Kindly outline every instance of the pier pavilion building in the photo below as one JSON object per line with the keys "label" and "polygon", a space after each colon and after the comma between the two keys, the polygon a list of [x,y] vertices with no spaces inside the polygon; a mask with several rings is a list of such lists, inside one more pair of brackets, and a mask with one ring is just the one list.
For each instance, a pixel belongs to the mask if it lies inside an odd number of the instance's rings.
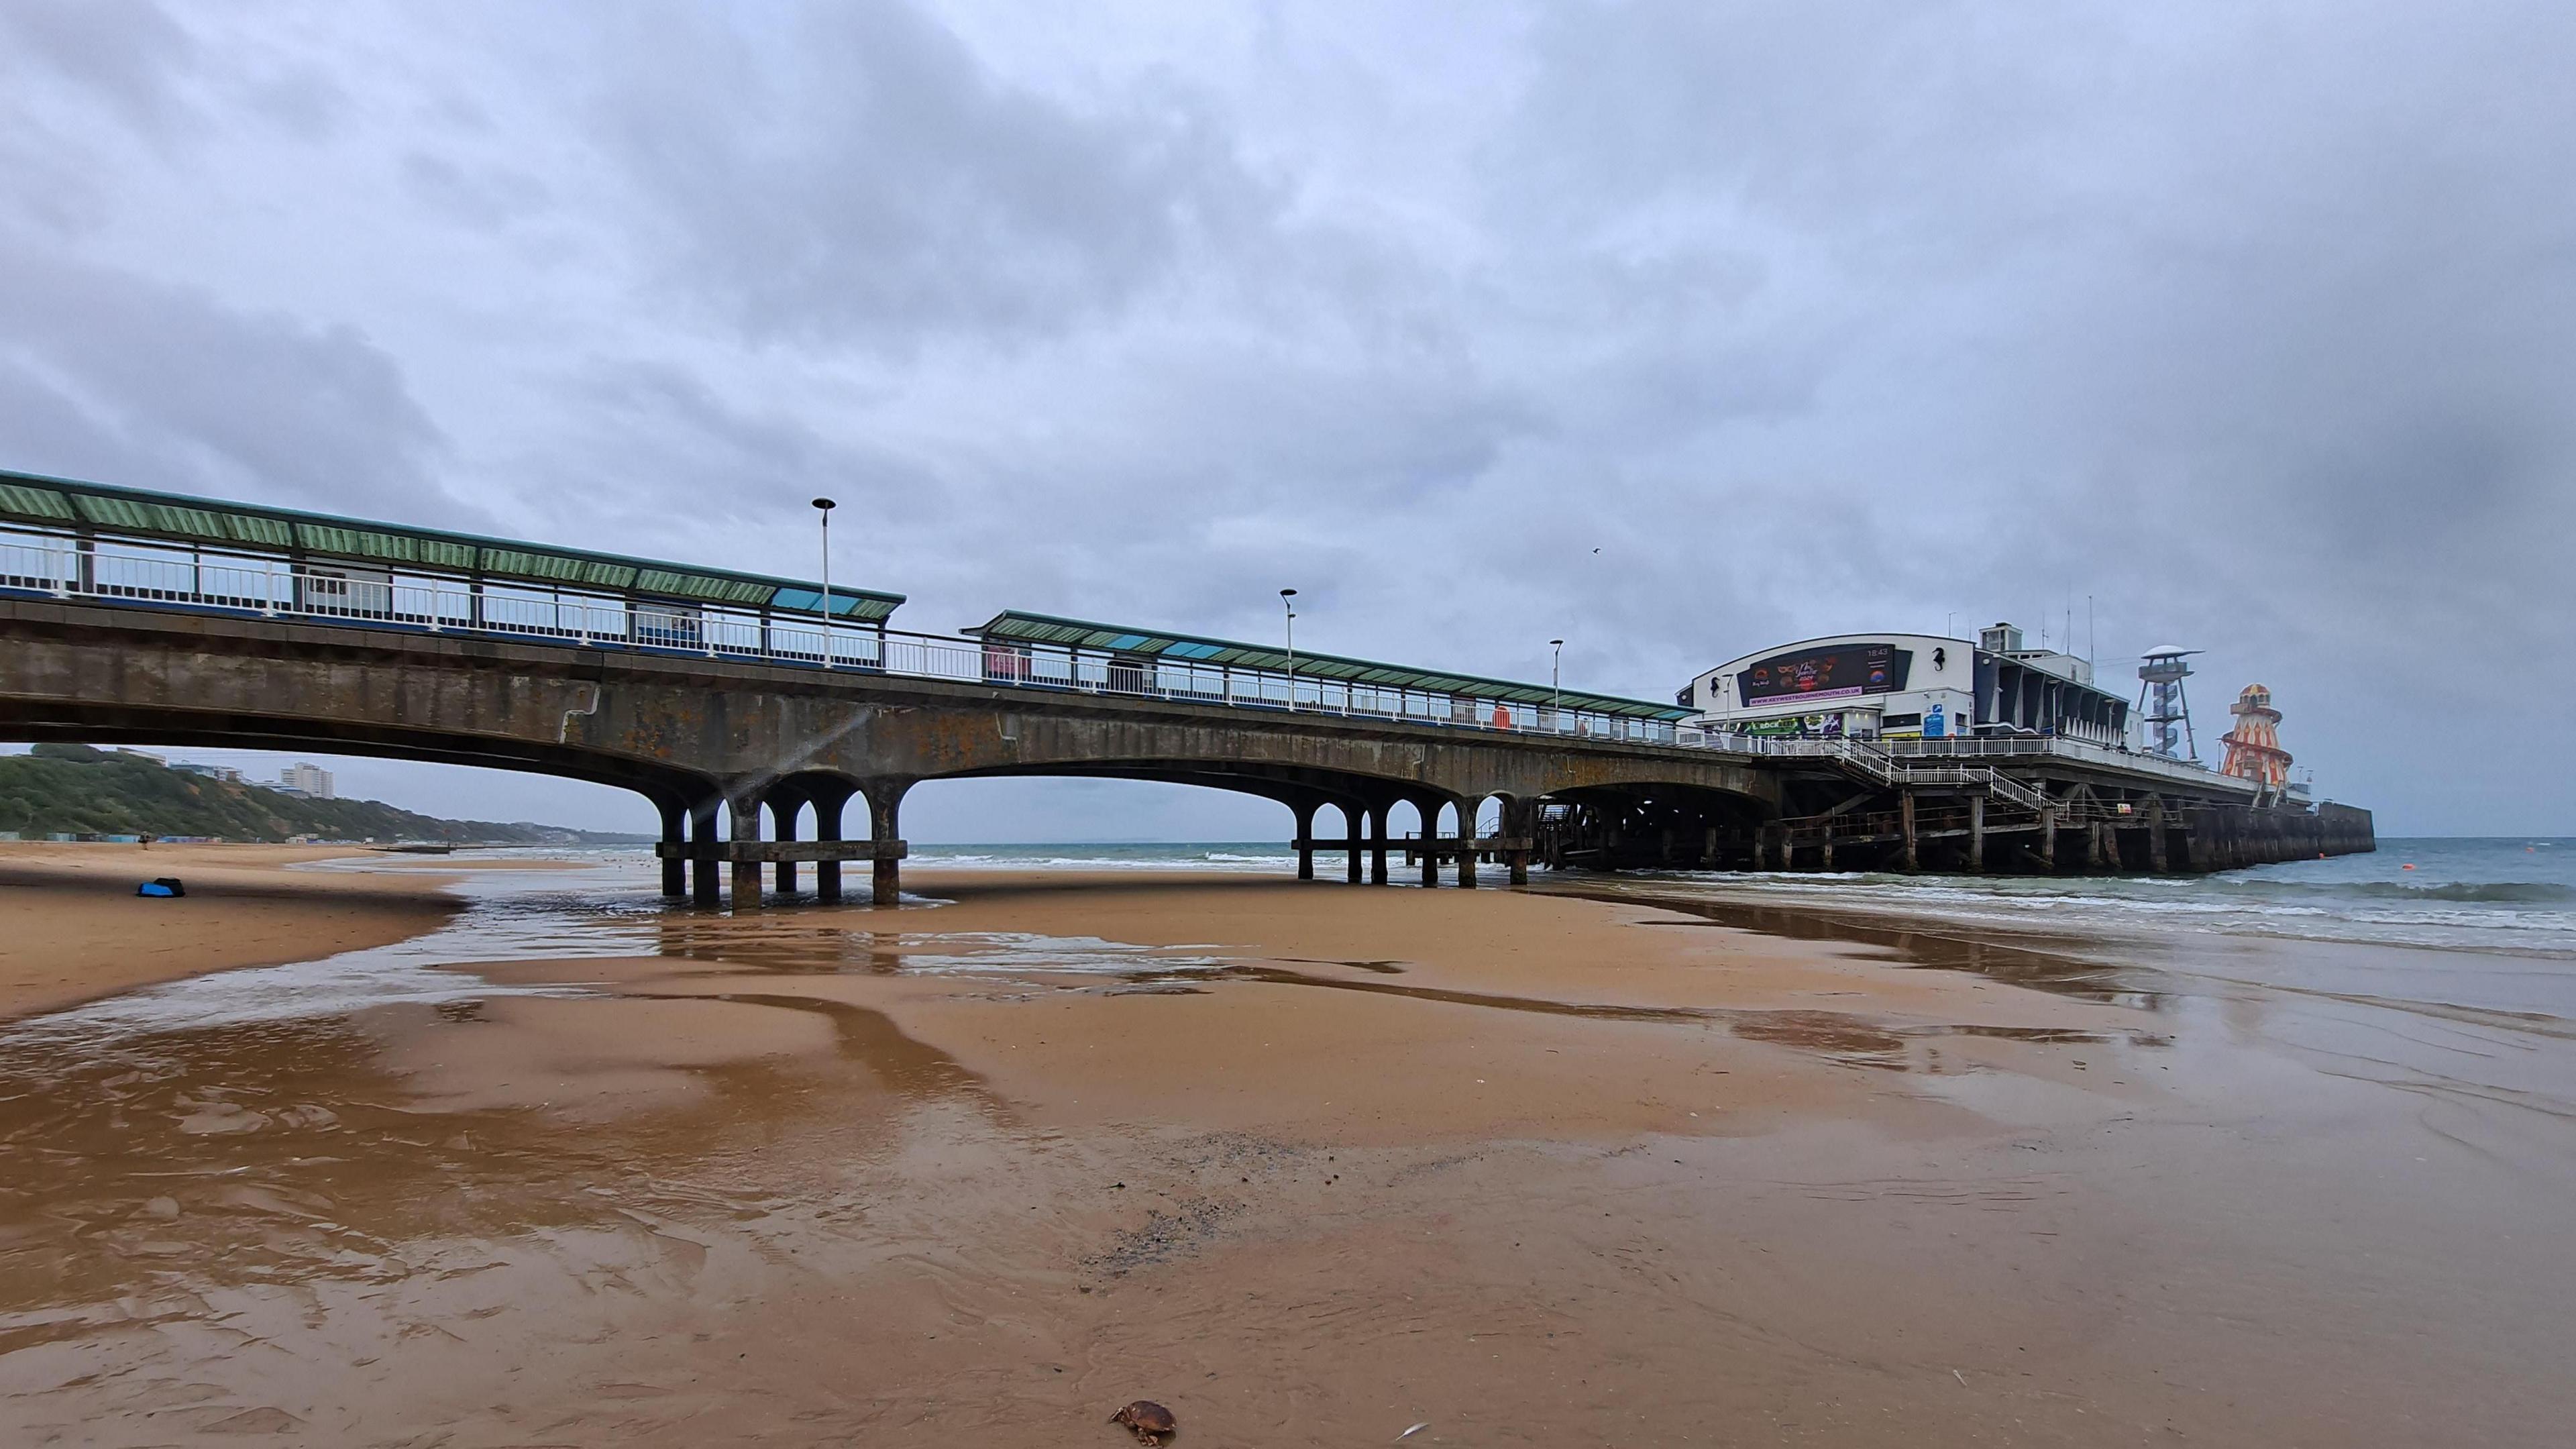
{"label": "pier pavilion building", "polygon": [[2059,651],[2026,648],[2020,628],[1997,622],[1975,640],[1905,633],[1847,634],[1808,640],[1746,655],[1703,672],[1675,697],[1678,706],[1693,711],[1693,726],[1715,734],[1784,738],[1842,738],[1889,741],[2009,737],[2070,739],[2117,748],[2128,746],[2130,704],[2094,684],[2091,662]]}

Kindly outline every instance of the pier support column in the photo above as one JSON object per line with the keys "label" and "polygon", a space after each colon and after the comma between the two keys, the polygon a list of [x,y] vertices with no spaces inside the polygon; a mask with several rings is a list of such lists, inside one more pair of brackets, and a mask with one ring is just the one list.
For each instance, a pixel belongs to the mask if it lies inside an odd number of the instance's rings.
{"label": "pier support column", "polygon": [[1481,799],[1469,798],[1460,800],[1458,807],[1460,848],[1456,871],[1456,882],[1459,888],[1471,889],[1477,887],[1475,842],[1477,827],[1477,815],[1482,803]]}
{"label": "pier support column", "polygon": [[[796,840],[797,817],[804,803],[802,792],[790,788],[772,790],[767,800],[772,822],[772,838],[782,842]],[[774,865],[773,889],[782,900],[792,898],[798,890],[798,870],[795,861],[779,860]]]}
{"label": "pier support column", "polygon": [[[738,858],[731,863],[731,901],[734,911],[757,910],[762,906],[762,874],[759,860]],[[758,841],[761,837],[761,804],[755,796],[730,800],[731,840],[737,845]]]}
{"label": "pier support column", "polygon": [[2086,830],[2086,858],[2085,865],[2087,870],[2097,872],[2102,868],[2105,851],[2104,833],[2109,827],[2101,822],[2094,822]]}
{"label": "pier support column", "polygon": [[661,875],[660,889],[664,898],[685,898],[687,891],[685,848],[687,837],[687,811],[683,803],[675,799],[656,799],[661,821],[660,843],[677,853],[665,854],[660,861]]}
{"label": "pier support column", "polygon": [[717,872],[719,868],[718,815],[722,805],[721,797],[710,797],[691,806],[691,894],[694,905],[711,908],[721,904],[721,888]]}
{"label": "pier support column", "polygon": [[[842,839],[844,806],[852,791],[845,785],[826,789],[818,788],[809,795],[815,811],[815,838],[819,841],[836,842]],[[818,904],[835,905],[842,901],[842,861],[824,860],[816,863],[816,899]]]}
{"label": "pier support column", "polygon": [[1344,819],[1347,849],[1346,880],[1348,884],[1362,884],[1364,877],[1364,853],[1363,834],[1366,811],[1364,806],[1345,800],[1338,807]]}
{"label": "pier support column", "polygon": [[1969,800],[1969,830],[1967,868],[1970,873],[1982,873],[1985,865],[1986,799],[1982,796],[1972,796]]}
{"label": "pier support column", "polygon": [[900,846],[899,811],[900,803],[911,782],[907,780],[872,781],[863,787],[870,808],[872,840],[879,850],[872,864],[872,905],[882,908],[897,907],[900,896],[900,860],[888,847]]}
{"label": "pier support column", "polygon": [[1435,889],[1438,884],[1438,862],[1434,848],[1438,839],[1439,821],[1443,803],[1435,798],[1416,802],[1421,821],[1421,852],[1418,860],[1422,887]]}
{"label": "pier support column", "polygon": [[1900,870],[1908,874],[1919,870],[1919,856],[1916,817],[1916,802],[1914,792],[1909,789],[1900,793]]}
{"label": "pier support column", "polygon": [[[1534,825],[1537,808],[1535,801],[1508,796],[1503,803],[1501,820],[1502,835],[1513,840],[1527,842],[1534,834]],[[1531,850],[1526,843],[1505,851],[1509,885],[1524,886],[1528,884]]]}
{"label": "pier support column", "polygon": [[2149,796],[2145,810],[2148,845],[2149,868],[2155,873],[2162,874],[2168,871],[2168,845],[2166,837],[2166,821],[2161,796]]}
{"label": "pier support column", "polygon": [[2040,811],[2039,854],[2043,868],[2051,873],[2055,872],[2057,861],[2056,843],[2058,823],[2058,807],[2052,803],[2043,806]]}
{"label": "pier support column", "polygon": [[1314,855],[1312,840],[1314,822],[1318,806],[1312,802],[1300,802],[1291,805],[1296,822],[1295,846],[1298,858],[1297,878],[1301,881],[1315,880]]}
{"label": "pier support column", "polygon": [[1829,823],[1827,829],[1828,833],[1824,835],[1820,843],[1820,869],[1827,872],[1833,871],[1835,867],[1835,849]]}
{"label": "pier support column", "polygon": [[1369,834],[1371,862],[1371,883],[1377,885],[1389,884],[1387,836],[1389,803],[1381,801],[1369,806],[1364,814]]}

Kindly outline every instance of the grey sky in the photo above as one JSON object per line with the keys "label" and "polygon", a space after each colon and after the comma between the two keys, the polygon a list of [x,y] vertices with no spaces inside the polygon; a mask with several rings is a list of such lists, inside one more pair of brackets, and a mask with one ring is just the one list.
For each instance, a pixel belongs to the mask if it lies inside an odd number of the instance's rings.
{"label": "grey sky", "polygon": [[[1281,585],[1302,589],[1300,640],[1317,648],[1534,678],[1561,634],[1570,683],[1664,698],[1696,668],[1767,644],[1848,629],[2064,625],[2093,599],[2106,675],[2151,643],[2208,648],[2196,700],[2207,740],[2239,684],[2269,682],[2323,791],[2379,808],[2384,833],[2576,829],[2568,568],[2576,457],[2576,11],[2562,5],[1308,4],[152,4],[145,0],[0,0],[0,464],[807,574],[813,491],[842,498],[839,573],[914,596],[898,623],[942,633],[1008,606],[1270,638]],[[1164,791],[1026,785],[925,788],[906,811],[923,837],[1278,833],[1272,807]],[[404,805],[615,826],[644,812],[586,788],[379,764],[346,771]]]}

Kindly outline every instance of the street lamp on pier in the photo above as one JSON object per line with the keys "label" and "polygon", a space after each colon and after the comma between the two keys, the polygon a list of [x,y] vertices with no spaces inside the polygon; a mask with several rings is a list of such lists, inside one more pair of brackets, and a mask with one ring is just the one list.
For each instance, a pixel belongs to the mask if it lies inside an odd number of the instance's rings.
{"label": "street lamp on pier", "polygon": [[1293,623],[1296,616],[1292,601],[1299,591],[1294,588],[1284,588],[1279,591],[1285,617],[1287,668],[1287,707],[1292,713],[1295,709],[1295,662],[1293,638]]}
{"label": "street lamp on pier", "polygon": [[810,501],[821,519],[822,592],[819,607],[822,624],[822,668],[831,669],[833,650],[831,607],[829,524],[830,513],[838,505],[830,497],[816,497]]}
{"label": "street lamp on pier", "polygon": [[1561,655],[1565,640],[1559,638],[1550,641],[1553,653],[1551,671],[1551,729],[1561,733]]}

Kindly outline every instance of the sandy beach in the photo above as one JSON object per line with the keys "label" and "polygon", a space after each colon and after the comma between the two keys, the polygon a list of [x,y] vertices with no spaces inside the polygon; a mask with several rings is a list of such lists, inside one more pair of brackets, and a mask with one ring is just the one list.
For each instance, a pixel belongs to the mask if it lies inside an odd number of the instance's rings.
{"label": "sandy beach", "polygon": [[[0,842],[0,941],[0,1021],[150,984],[215,971],[286,962],[396,941],[433,929],[452,915],[455,902],[439,890],[447,876],[429,872],[334,873],[284,870],[289,865],[350,856],[350,847]],[[190,892],[184,899],[150,899],[133,894],[138,883],[163,876],[179,877]]]}
{"label": "sandy beach", "polygon": [[[1121,1443],[1108,1410],[1141,1395],[1176,1409],[1186,1444],[1411,1443],[2535,1443],[2574,1406],[2554,1367],[2572,1275],[2551,1242],[2568,1160],[2558,1137],[2503,1137],[2267,1045],[2246,1002],[2211,1013],[2014,985],[2013,972],[1927,968],[1899,941],[1754,931],[1652,903],[1534,892],[1373,890],[1246,877],[921,872],[911,886],[939,906],[707,914],[650,903],[579,917],[554,897],[468,899],[439,998],[223,1025],[82,1034],[79,1014],[34,1019],[0,1059],[0,1424],[23,1443],[524,1443]],[[27,887],[22,912],[80,913],[94,898],[65,880]],[[365,876],[339,888],[413,901],[416,877]]]}

